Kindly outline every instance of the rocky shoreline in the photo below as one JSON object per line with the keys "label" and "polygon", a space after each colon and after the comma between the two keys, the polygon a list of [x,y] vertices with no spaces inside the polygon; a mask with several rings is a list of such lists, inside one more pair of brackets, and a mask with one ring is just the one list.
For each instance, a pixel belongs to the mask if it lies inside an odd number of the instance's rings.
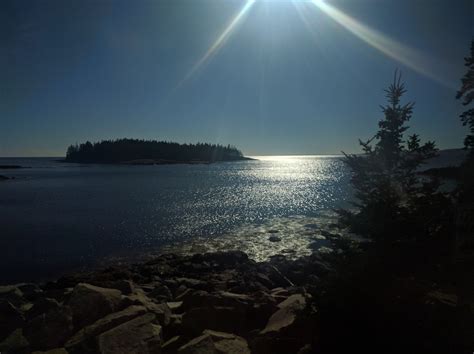
{"label": "rocky shoreline", "polygon": [[0,287],[0,352],[5,353],[238,353],[309,353],[317,336],[317,310],[311,295],[322,279],[331,273],[332,269],[322,255],[315,254],[291,262],[283,256],[276,256],[267,262],[254,262],[244,252],[230,251],[190,255],[163,254],[143,263],[113,266],[87,273],[73,274],[45,284],[20,284]]}

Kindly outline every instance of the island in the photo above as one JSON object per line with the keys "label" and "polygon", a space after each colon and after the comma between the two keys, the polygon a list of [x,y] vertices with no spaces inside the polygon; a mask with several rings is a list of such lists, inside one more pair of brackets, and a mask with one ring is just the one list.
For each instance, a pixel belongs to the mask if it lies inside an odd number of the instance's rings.
{"label": "island", "polygon": [[99,142],[92,143],[88,141],[84,143],[69,146],[67,150],[65,162],[88,163],[107,163],[118,164],[145,165],[184,163],[209,163],[225,161],[252,160],[243,156],[242,152],[234,146],[205,143],[189,144],[182,144],[174,142],[123,138],[114,140],[103,140]]}

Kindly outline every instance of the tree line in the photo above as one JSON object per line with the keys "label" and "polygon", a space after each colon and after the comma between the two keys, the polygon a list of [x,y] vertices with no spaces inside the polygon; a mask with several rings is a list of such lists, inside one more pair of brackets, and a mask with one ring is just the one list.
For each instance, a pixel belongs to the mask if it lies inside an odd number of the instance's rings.
{"label": "tree line", "polygon": [[210,162],[236,160],[243,159],[243,153],[234,146],[204,143],[190,144],[181,144],[173,142],[150,140],[133,139],[123,138],[125,139],[108,140],[92,143],[88,141],[84,143],[69,146],[66,155],[66,161],[70,162],[93,163],[117,163],[145,159],[166,161],[181,162],[201,161]]}

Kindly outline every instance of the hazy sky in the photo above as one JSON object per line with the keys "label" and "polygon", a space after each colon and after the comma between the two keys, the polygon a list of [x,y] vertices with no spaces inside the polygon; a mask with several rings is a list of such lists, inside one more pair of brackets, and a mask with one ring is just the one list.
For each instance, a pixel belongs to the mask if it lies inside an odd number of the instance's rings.
{"label": "hazy sky", "polygon": [[298,0],[259,0],[249,3],[245,0],[129,0],[123,1],[101,0],[14,1],[2,0],[0,4],[0,156],[62,156],[70,143],[121,137],[149,138],[187,142],[205,141],[235,144],[248,155],[269,154],[322,154],[358,151],[357,138],[370,138],[381,115],[379,105],[384,103],[384,88],[391,82],[394,69],[401,68],[408,88],[406,99],[416,101],[411,127],[427,139],[435,139],[441,148],[460,147],[466,132],[457,116],[463,109],[454,96],[464,70],[463,57],[467,55],[473,33],[474,13],[472,0],[327,0],[323,3]]}

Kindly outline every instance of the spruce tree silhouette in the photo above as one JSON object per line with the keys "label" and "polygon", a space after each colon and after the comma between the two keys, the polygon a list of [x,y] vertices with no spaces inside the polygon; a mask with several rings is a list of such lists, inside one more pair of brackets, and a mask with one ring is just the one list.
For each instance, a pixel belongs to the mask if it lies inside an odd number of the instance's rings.
{"label": "spruce tree silhouette", "polygon": [[356,210],[340,210],[341,220],[355,231],[376,241],[389,245],[399,241],[416,241],[428,236],[432,236],[433,229],[437,228],[436,218],[441,218],[442,206],[447,204],[447,197],[438,190],[439,183],[431,177],[420,177],[417,170],[425,161],[438,155],[435,143],[430,141],[421,144],[417,133],[404,138],[408,128],[407,123],[412,117],[414,103],[401,104],[402,96],[407,92],[401,80],[401,74],[396,69],[393,82],[386,90],[387,104],[381,107],[384,117],[378,124],[379,130],[369,141],[359,141],[363,151],[363,155],[345,154],[345,162],[352,171],[351,182],[355,190],[356,202],[354,203]]}

